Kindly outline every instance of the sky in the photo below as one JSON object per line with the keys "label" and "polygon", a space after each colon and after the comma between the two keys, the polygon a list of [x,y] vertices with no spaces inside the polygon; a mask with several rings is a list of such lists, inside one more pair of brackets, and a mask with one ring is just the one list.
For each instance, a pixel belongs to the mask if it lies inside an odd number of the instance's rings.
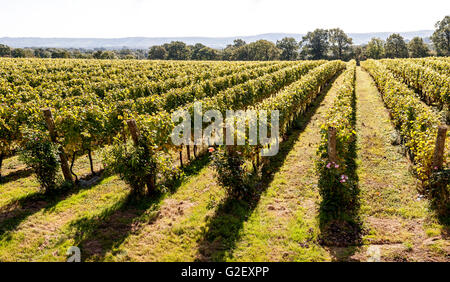
{"label": "sky", "polygon": [[445,15],[450,15],[450,1],[434,0],[409,0],[405,1],[387,0],[372,0],[368,1],[356,0],[311,0],[305,1],[281,0],[131,0],[0,0],[0,37],[92,37],[111,38],[143,36],[150,37],[199,36],[213,37],[242,36],[276,32],[289,33],[305,33],[316,28],[328,28],[341,27],[346,33],[381,32],[397,32],[433,29],[436,21],[443,19]]}

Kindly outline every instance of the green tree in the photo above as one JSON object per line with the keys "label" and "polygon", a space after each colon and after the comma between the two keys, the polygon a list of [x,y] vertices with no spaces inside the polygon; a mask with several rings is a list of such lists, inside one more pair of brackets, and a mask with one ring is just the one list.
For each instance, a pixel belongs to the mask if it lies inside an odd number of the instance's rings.
{"label": "green tree", "polygon": [[96,51],[93,53],[93,58],[97,59],[101,59],[102,51],[100,50]]}
{"label": "green tree", "polygon": [[286,37],[276,43],[276,47],[280,49],[281,51],[280,59],[283,60],[295,60],[299,57],[298,56],[299,45],[295,39],[291,37]]}
{"label": "green tree", "polygon": [[362,61],[367,60],[366,51],[367,46],[363,46],[365,45],[361,46],[352,46],[351,51],[350,58],[352,58],[356,60],[357,64],[358,66],[360,61]]}
{"label": "green tree", "polygon": [[442,21],[438,21],[435,25],[436,29],[431,37],[434,47],[436,51],[439,56],[450,56],[450,16],[445,16],[445,17]]}
{"label": "green tree", "polygon": [[190,52],[188,47],[184,42],[178,41],[172,41],[172,42],[168,44],[164,44],[164,48],[166,49],[168,53],[167,55],[167,59],[172,60],[188,60],[190,57]]}
{"label": "green tree", "polygon": [[72,52],[71,56],[72,58],[83,59],[91,59],[93,58],[93,54],[91,52],[84,50],[76,50]]}
{"label": "green tree", "polygon": [[149,48],[148,59],[155,60],[163,60],[167,58],[167,50],[162,46],[153,46]]}
{"label": "green tree", "polygon": [[232,45],[228,45],[221,53],[222,60],[233,60],[233,54],[236,48],[235,49]]}
{"label": "green tree", "polygon": [[249,53],[249,49],[248,45],[243,45],[245,46],[235,47],[233,45],[232,49],[231,54],[231,60],[250,60]]}
{"label": "green tree", "polygon": [[137,57],[134,52],[133,50],[124,48],[125,49],[118,50],[118,54],[119,58],[124,59],[128,59],[128,60],[132,59],[136,59]]}
{"label": "green tree", "polygon": [[189,46],[191,47],[191,59],[194,60],[202,60],[200,53],[200,50],[206,47],[206,46],[200,43],[198,43],[193,46]]}
{"label": "green tree", "polygon": [[52,55],[51,52],[46,49],[40,48],[34,50],[35,56],[41,58],[51,58]]}
{"label": "green tree", "polygon": [[245,41],[241,39],[235,39],[232,44],[227,45],[227,47],[221,52],[221,56],[223,60],[248,60],[248,50],[247,45]]}
{"label": "green tree", "polygon": [[54,58],[71,58],[71,53],[68,51],[64,49],[58,49],[54,50],[51,54],[51,57]]}
{"label": "green tree", "polygon": [[115,53],[112,51],[103,51],[100,58],[103,59],[115,59],[117,58]]}
{"label": "green tree", "polygon": [[95,52],[94,51],[93,57],[96,59],[115,59],[117,58],[114,52],[112,51],[105,51],[99,50]]}
{"label": "green tree", "polygon": [[17,48],[13,49],[11,53],[12,57],[17,58],[24,58],[26,57],[26,53],[24,49],[20,48]]}
{"label": "green tree", "polygon": [[35,57],[34,52],[34,50],[32,49],[26,48],[25,50],[24,48],[25,56],[25,57],[30,58]]}
{"label": "green tree", "polygon": [[426,57],[429,56],[429,51],[430,51],[428,47],[425,43],[422,38],[418,37],[414,37],[408,44],[409,57],[414,58],[422,57]]}
{"label": "green tree", "polygon": [[373,59],[380,59],[384,57],[385,53],[385,43],[382,39],[378,38],[372,38],[369,42],[366,47],[365,53],[366,57]]}
{"label": "green tree", "polygon": [[244,40],[240,39],[235,39],[233,42],[233,46],[237,48],[241,47],[246,45],[246,42]]}
{"label": "green tree", "polygon": [[332,56],[334,59],[345,60],[349,58],[349,54],[351,50],[351,45],[353,44],[352,39],[353,38],[348,37],[346,33],[342,30],[338,28],[333,29],[329,30],[329,36],[330,48],[332,52]]}
{"label": "green tree", "polygon": [[394,33],[389,36],[386,41],[385,48],[386,57],[389,58],[407,58],[408,56],[408,49],[406,44],[403,38],[400,34],[396,34]]}
{"label": "green tree", "polygon": [[11,49],[10,47],[6,45],[0,44],[0,57],[10,57],[11,55]]}
{"label": "green tree", "polygon": [[197,54],[198,58],[198,60],[216,60],[220,58],[219,53],[218,51],[212,48],[208,47],[205,46],[199,50]]}
{"label": "green tree", "polygon": [[301,43],[302,45],[302,57],[306,59],[311,59],[315,60],[326,59],[329,48],[329,34],[328,30],[322,29],[317,29],[312,32],[308,32],[307,35],[303,36]]}
{"label": "green tree", "polygon": [[248,53],[248,60],[260,61],[271,60],[278,60],[280,57],[281,52],[280,49],[278,49],[274,43],[266,40],[259,40],[255,42],[253,42],[240,48],[244,48],[247,47]]}

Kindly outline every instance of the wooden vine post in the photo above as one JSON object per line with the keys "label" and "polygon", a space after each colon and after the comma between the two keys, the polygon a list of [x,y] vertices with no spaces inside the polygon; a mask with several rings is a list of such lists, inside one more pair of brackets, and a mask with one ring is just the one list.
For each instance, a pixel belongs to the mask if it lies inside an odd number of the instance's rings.
{"label": "wooden vine post", "polygon": [[191,159],[191,154],[190,145],[186,145],[187,153],[187,160],[190,161]]}
{"label": "wooden vine post", "polygon": [[[52,142],[56,144],[57,142],[57,133],[55,129],[55,125],[51,110],[50,108],[43,108],[42,111],[49,131],[51,139]],[[68,160],[63,148],[59,145],[58,152],[59,156],[61,165],[61,167],[65,181],[72,183],[73,183],[73,180],[68,163]]]}
{"label": "wooden vine post", "polygon": [[180,166],[182,169],[184,167],[183,162],[183,155],[182,146],[181,149],[179,152]]}
{"label": "wooden vine post", "polygon": [[[139,142],[140,134],[135,120],[133,119],[129,119],[131,120],[127,120],[127,124],[130,131],[131,136],[135,146],[139,146]],[[155,175],[148,175],[146,180],[148,192],[150,194],[156,191],[156,182]]]}
{"label": "wooden vine post", "polygon": [[445,142],[447,130],[447,126],[446,125],[442,125],[438,127],[438,132],[436,140],[435,146],[432,163],[432,167],[438,169],[442,167],[443,163],[443,159],[445,147]]}
{"label": "wooden vine post", "polygon": [[3,153],[0,153],[0,179],[1,181],[2,173],[2,164],[3,160],[4,156],[3,158]]}
{"label": "wooden vine post", "polygon": [[131,120],[127,120],[127,124],[129,128],[131,136],[135,145],[137,146],[139,143],[139,135],[140,135],[139,131],[137,127],[136,121],[133,119],[129,119]]}
{"label": "wooden vine post", "polygon": [[337,159],[336,142],[336,128],[332,127],[329,127],[328,130],[328,157],[330,162],[332,162],[337,163]]}

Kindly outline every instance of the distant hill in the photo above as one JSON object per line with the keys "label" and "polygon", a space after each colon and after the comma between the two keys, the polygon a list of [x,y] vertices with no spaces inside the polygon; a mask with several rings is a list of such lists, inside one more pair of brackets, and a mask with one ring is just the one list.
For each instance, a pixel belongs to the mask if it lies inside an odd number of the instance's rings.
{"label": "distant hill", "polygon": [[[304,34],[280,33],[269,33],[252,36],[232,37],[139,37],[117,38],[50,38],[28,37],[6,37],[0,38],[0,44],[5,44],[9,46],[17,48],[30,47],[72,48],[78,48],[93,49],[97,48],[116,49],[126,48],[137,49],[145,49],[154,45],[159,45],[173,41],[182,41],[188,44],[200,43],[213,48],[221,49],[232,43],[235,39],[240,38],[244,40],[248,43],[263,39],[275,42],[287,36],[300,40]],[[358,45],[367,43],[372,37],[378,37],[385,40],[392,32],[376,32],[374,33],[349,33],[348,35],[353,38],[353,42]],[[402,32],[399,33],[407,40],[409,40],[416,36],[427,38],[431,36],[433,32],[432,30],[420,30],[422,31]]]}

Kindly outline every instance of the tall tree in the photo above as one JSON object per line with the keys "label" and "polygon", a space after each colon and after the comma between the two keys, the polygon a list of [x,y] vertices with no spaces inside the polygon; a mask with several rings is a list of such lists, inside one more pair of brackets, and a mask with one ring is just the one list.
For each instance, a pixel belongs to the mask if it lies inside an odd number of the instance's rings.
{"label": "tall tree", "polygon": [[222,60],[233,60],[233,57],[235,49],[232,45],[227,45],[227,46],[221,53]]}
{"label": "tall tree", "polygon": [[396,34],[394,33],[389,36],[386,41],[385,49],[386,57],[391,58],[407,58],[408,56],[408,49],[406,44],[403,38],[400,34]]}
{"label": "tall tree", "polygon": [[321,29],[317,29],[312,32],[308,32],[307,35],[303,36],[302,41],[302,50],[303,56],[307,59],[311,59],[315,60],[326,59],[329,48],[329,34],[328,30]]}
{"label": "tall tree", "polygon": [[24,49],[20,48],[17,48],[13,49],[11,53],[12,57],[17,58],[24,58],[26,57],[26,53]]}
{"label": "tall tree", "polygon": [[450,16],[445,16],[445,17],[442,21],[438,21],[435,25],[436,29],[431,37],[431,39],[438,55],[441,56],[450,56]]}
{"label": "tall tree", "polygon": [[101,59],[115,59],[117,58],[115,52],[111,51],[103,51],[101,55]]}
{"label": "tall tree", "polygon": [[241,47],[246,45],[246,42],[244,40],[240,39],[235,39],[233,42],[233,46],[237,48]]}
{"label": "tall tree", "polygon": [[347,59],[351,50],[351,45],[353,44],[352,39],[353,38],[348,37],[346,33],[342,30],[338,28],[333,29],[329,30],[329,36],[330,48],[332,52],[332,55],[334,59],[344,60]]}
{"label": "tall tree", "polygon": [[359,45],[357,46],[353,45],[351,49],[352,49],[351,51],[350,58],[352,58],[356,60],[358,66],[360,61],[363,61],[367,59],[366,52],[366,50],[367,46],[362,45],[364,46]]}
{"label": "tall tree", "polygon": [[[216,60],[219,58],[219,54],[218,51],[212,48],[205,46],[197,51],[196,53],[195,60]],[[194,59],[194,57],[191,58]]]}
{"label": "tall tree", "polygon": [[11,49],[10,47],[6,45],[0,44],[0,57],[10,57],[11,55]]}
{"label": "tall tree", "polygon": [[93,58],[97,59],[101,59],[102,51],[103,50],[98,50],[93,53]]}
{"label": "tall tree", "polygon": [[93,57],[96,59],[115,59],[117,58],[115,53],[112,51],[100,50],[96,50],[98,51],[94,52]]}
{"label": "tall tree", "polygon": [[242,45],[244,46],[236,47],[233,46],[231,50],[231,55],[230,59],[233,60],[251,60],[249,56],[249,46],[247,45]]}
{"label": "tall tree", "polygon": [[276,46],[276,47],[280,49],[281,51],[280,59],[283,60],[296,60],[298,57],[299,44],[298,43],[294,38],[290,37],[286,37],[281,40],[277,41]]}
{"label": "tall tree", "polygon": [[206,47],[206,46],[200,43],[198,43],[191,47],[191,59],[194,60],[201,60],[200,50]]}
{"label": "tall tree", "polygon": [[35,56],[41,58],[51,58],[52,54],[49,50],[41,48],[36,48],[34,52],[35,52]]}
{"label": "tall tree", "polygon": [[172,60],[188,60],[190,57],[190,51],[188,47],[184,42],[178,41],[173,41],[169,44],[165,44],[164,46],[168,53],[167,55],[167,59]]}
{"label": "tall tree", "polygon": [[253,42],[240,48],[247,47],[248,49],[248,59],[251,60],[259,61],[272,60],[279,60],[281,51],[278,49],[274,43],[266,40],[259,40],[255,42]]}
{"label": "tall tree", "polygon": [[365,53],[366,57],[374,59],[380,59],[384,57],[385,51],[384,45],[385,45],[384,41],[382,39],[378,38],[372,38],[369,42],[366,47]]}
{"label": "tall tree", "polygon": [[158,60],[158,59],[162,60],[167,58],[167,51],[164,47],[155,45],[157,46],[154,46],[150,47],[148,55],[148,59]]}
{"label": "tall tree", "polygon": [[429,49],[427,45],[425,43],[422,38],[418,37],[414,37],[408,44],[409,57],[413,58],[424,57],[425,57],[429,56]]}
{"label": "tall tree", "polygon": [[54,58],[71,58],[71,54],[68,50],[62,49],[56,49],[51,52],[51,57]]}
{"label": "tall tree", "polygon": [[123,48],[117,52],[120,59],[135,59],[138,57],[134,54],[133,50],[127,49],[128,48]]}

